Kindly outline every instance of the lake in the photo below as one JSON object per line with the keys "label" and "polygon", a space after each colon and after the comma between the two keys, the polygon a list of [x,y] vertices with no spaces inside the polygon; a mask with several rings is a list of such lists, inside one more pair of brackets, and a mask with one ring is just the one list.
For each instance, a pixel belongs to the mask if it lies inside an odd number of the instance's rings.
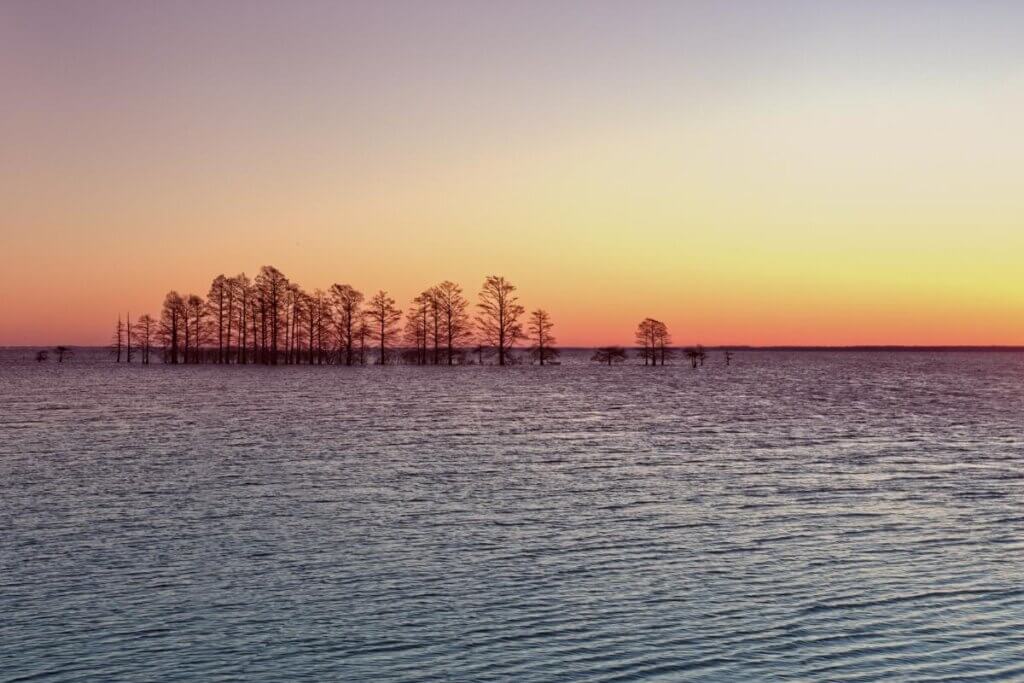
{"label": "lake", "polygon": [[875,681],[1024,680],[1024,353],[738,352],[729,368],[715,351],[704,367],[594,367],[578,352],[556,367],[274,367],[121,365],[85,352],[65,364],[33,363],[29,350],[0,353],[0,680],[7,681]]}

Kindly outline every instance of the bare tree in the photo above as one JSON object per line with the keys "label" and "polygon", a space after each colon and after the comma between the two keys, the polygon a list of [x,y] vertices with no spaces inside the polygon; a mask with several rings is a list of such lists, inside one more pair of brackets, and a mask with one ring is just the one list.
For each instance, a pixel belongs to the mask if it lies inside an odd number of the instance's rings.
{"label": "bare tree", "polygon": [[111,354],[115,357],[115,362],[120,363],[123,349],[124,325],[119,314],[117,321],[110,350]]}
{"label": "bare tree", "polygon": [[208,329],[206,325],[207,321],[207,308],[203,298],[191,293],[186,300],[187,316],[186,334],[191,329],[192,363],[202,363],[202,351],[204,344],[208,341],[207,337]]}
{"label": "bare tree", "polygon": [[387,291],[381,290],[368,301],[366,314],[368,319],[371,338],[376,341],[379,349],[379,362],[382,366],[388,362],[389,343],[397,333],[397,327],[402,317],[401,311],[396,308],[394,299],[387,295]]}
{"label": "bare tree", "polygon": [[149,364],[152,344],[156,327],[156,323],[151,316],[145,314],[139,317],[132,329],[132,333],[134,337],[136,345],[141,353],[141,362],[144,364]]}
{"label": "bare tree", "polygon": [[[262,334],[265,340],[269,337],[269,350],[265,352],[263,362],[277,366],[279,357],[279,339],[283,318],[283,312],[288,284],[288,280],[282,272],[272,266],[263,266],[255,279],[255,284],[261,296],[262,318]],[[264,349],[266,345],[264,340]]]}
{"label": "bare tree", "polygon": [[351,366],[355,360],[355,353],[359,346],[361,307],[364,297],[362,293],[347,284],[333,284],[330,289],[330,296],[333,304],[339,344],[339,349],[344,358],[345,366]]}
{"label": "bare tree", "polygon": [[217,341],[217,352],[216,363],[225,363],[225,332],[227,317],[227,307],[228,293],[230,289],[229,279],[220,273],[212,282],[208,293],[206,302],[213,321],[214,335]]}
{"label": "bare tree", "polygon": [[528,325],[532,345],[530,349],[531,357],[542,366],[547,362],[552,361],[560,355],[560,350],[551,346],[557,341],[551,332],[553,324],[548,313],[542,309],[537,309],[530,314]]}
{"label": "bare tree", "polygon": [[367,340],[370,336],[371,332],[367,318],[369,317],[365,310],[359,313],[357,333],[358,341],[358,359],[360,365],[366,365],[367,349]]}
{"label": "bare tree", "polygon": [[159,332],[170,364],[179,364],[179,359],[181,335],[185,313],[185,303],[181,295],[175,291],[171,291],[166,295],[161,313]]}
{"label": "bare tree", "polygon": [[428,290],[416,296],[413,300],[406,316],[405,327],[405,344],[416,351],[409,360],[418,365],[426,365],[428,361],[428,344],[430,333],[432,298],[432,293]]}
{"label": "bare tree", "polygon": [[446,364],[453,365],[455,350],[469,343],[472,332],[471,323],[467,310],[469,304],[464,296],[460,286],[450,281],[446,280],[434,288],[435,313],[439,320],[440,335],[445,346],[446,358]]}
{"label": "bare tree", "polygon": [[655,350],[661,366],[664,366],[667,358],[671,358],[674,354],[674,350],[671,347],[672,340],[667,327],[663,322],[658,321],[655,333]]}
{"label": "bare tree", "polygon": [[238,348],[237,363],[246,364],[249,360],[248,344],[249,340],[249,329],[251,324],[253,295],[251,282],[246,274],[242,273],[231,279],[232,299],[237,302],[237,315],[236,322],[238,333],[238,339],[237,344]]}
{"label": "bare tree", "polygon": [[653,366],[659,364],[664,365],[666,359],[671,357],[673,351],[671,347],[671,338],[666,325],[662,322],[652,318],[645,318],[638,326],[636,333],[636,341],[640,349],[640,355],[644,360],[644,364]]}
{"label": "bare tree", "polygon": [[614,364],[625,362],[627,355],[625,348],[620,347],[610,346],[608,347],[602,347],[597,349],[591,358],[591,362],[606,364],[610,367]]}
{"label": "bare tree", "polygon": [[643,358],[645,366],[654,364],[656,342],[657,326],[658,321],[648,317],[641,321],[638,326],[636,331],[635,338],[637,344],[640,349],[639,355]]}
{"label": "bare tree", "polygon": [[519,319],[526,310],[520,305],[514,293],[516,288],[503,277],[491,275],[486,278],[479,294],[479,304],[478,325],[482,341],[494,348],[498,356],[498,365],[506,365],[506,359],[514,345],[523,335]]}

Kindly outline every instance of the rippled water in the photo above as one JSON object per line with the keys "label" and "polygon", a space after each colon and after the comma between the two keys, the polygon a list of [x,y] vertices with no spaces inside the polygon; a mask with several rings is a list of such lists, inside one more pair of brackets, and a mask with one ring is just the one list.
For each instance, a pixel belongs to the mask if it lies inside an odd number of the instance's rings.
{"label": "rippled water", "polygon": [[1024,680],[1024,356],[1014,354],[740,353],[728,369],[716,355],[704,369],[623,367],[359,368],[124,367],[107,363],[35,364],[9,351],[0,365],[0,679],[7,681],[341,680],[348,681],[725,681]]}

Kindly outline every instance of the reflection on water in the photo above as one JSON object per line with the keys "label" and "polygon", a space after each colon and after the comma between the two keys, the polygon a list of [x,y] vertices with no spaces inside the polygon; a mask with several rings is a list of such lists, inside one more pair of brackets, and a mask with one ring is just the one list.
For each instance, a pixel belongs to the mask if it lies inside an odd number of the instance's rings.
{"label": "reflection on water", "polygon": [[0,361],[0,616],[0,680],[345,680],[349,681],[926,680],[1010,680],[1024,678],[1024,439],[1024,356],[1009,354],[740,353],[728,369],[714,354],[705,368],[594,367],[581,362],[546,368],[280,368],[118,366],[81,357],[68,365],[41,364],[8,351]]}

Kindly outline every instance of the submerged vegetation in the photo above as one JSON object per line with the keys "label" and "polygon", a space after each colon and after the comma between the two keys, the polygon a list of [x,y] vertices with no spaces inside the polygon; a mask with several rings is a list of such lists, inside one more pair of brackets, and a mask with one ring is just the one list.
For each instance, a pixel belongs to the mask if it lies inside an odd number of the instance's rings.
{"label": "submerged vegetation", "polygon": [[[349,284],[337,283],[324,290],[307,291],[273,266],[263,266],[255,277],[217,275],[205,297],[171,291],[165,296],[159,316],[118,317],[110,350],[116,362],[149,364],[155,356],[168,364],[359,365],[373,364],[452,365],[481,364],[513,365],[528,361],[542,366],[558,364],[559,354],[551,315],[542,307],[532,311],[523,325],[526,308],[519,303],[516,286],[500,275],[487,276],[478,293],[474,312],[460,285],[447,280],[428,288],[413,298],[405,314],[387,290],[380,290],[368,298]],[[676,355],[666,323],[646,317],[636,329],[637,357],[646,366],[663,366]],[[590,358],[593,362],[610,365],[624,363],[629,356],[623,347],[602,347]],[[695,368],[705,360],[702,346],[684,351]],[[525,354],[520,352],[522,342],[529,342]]]}

